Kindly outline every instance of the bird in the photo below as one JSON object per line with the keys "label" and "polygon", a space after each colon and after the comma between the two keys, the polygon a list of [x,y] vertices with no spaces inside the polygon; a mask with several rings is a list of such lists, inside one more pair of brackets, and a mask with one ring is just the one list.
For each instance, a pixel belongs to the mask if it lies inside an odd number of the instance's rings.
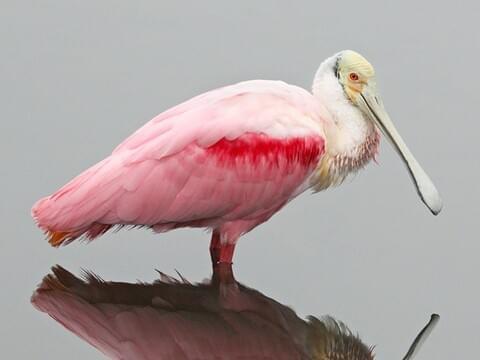
{"label": "bird", "polygon": [[421,199],[434,215],[442,210],[442,200],[435,186],[409,150],[390,120],[377,89],[375,69],[363,56],[352,50],[344,50],[324,60],[316,72],[311,91],[281,81],[265,80],[251,80],[219,88],[194,97],[159,114],[118,145],[109,156],[76,177],[51,195],[38,200],[32,208],[32,215],[36,223],[46,234],[50,244],[55,247],[67,244],[76,239],[93,240],[111,229],[126,227],[147,227],[159,233],[182,227],[199,227],[211,231],[210,254],[213,264],[232,262],[236,243],[240,237],[266,221],[296,197],[308,189],[317,192],[341,184],[349,175],[355,173],[377,156],[381,132],[389,140],[405,164]]}
{"label": "bird", "polygon": [[[140,360],[163,359],[267,359],[358,360],[374,360],[374,346],[366,345],[356,333],[352,332],[346,324],[328,315],[318,317],[312,316],[302,319],[290,308],[256,290],[235,281],[231,264],[222,263],[217,266],[210,281],[193,284],[182,276],[173,277],[159,271],[160,278],[151,283],[131,283],[106,281],[92,272],[84,271],[83,276],[77,277],[61,266],[54,266],[32,295],[31,302],[36,309],[49,315],[68,330],[99,350],[110,359],[133,359]],[[433,314],[428,323],[416,337],[403,359],[409,360],[416,354],[439,320],[439,315]]]}

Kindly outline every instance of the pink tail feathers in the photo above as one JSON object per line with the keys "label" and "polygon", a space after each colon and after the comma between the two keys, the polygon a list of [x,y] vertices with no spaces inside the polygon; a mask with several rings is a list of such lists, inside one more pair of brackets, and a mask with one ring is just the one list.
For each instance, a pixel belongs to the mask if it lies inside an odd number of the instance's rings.
{"label": "pink tail feathers", "polygon": [[91,223],[79,228],[61,228],[55,223],[54,216],[58,211],[55,207],[55,201],[50,197],[45,197],[38,201],[33,207],[31,213],[38,227],[44,231],[50,244],[55,247],[67,244],[76,239],[83,236],[90,240],[95,238],[107,232],[112,226],[111,224]]}
{"label": "pink tail feathers", "polygon": [[50,245],[57,247],[70,242],[84,235],[88,239],[92,239],[108,231],[113,226],[110,224],[105,224],[97,222],[101,216],[99,216],[108,194],[104,191],[99,193],[97,189],[101,188],[101,178],[98,173],[108,163],[107,159],[95,165],[75,178],[52,195],[41,199],[35,203],[32,208],[31,213],[38,227],[42,229],[47,235]]}
{"label": "pink tail feathers", "polygon": [[52,206],[52,201],[50,197],[45,197],[36,202],[32,208],[31,213],[38,227],[42,229],[46,234],[49,242],[52,246],[57,247],[69,240],[75,238],[74,234],[70,231],[59,231],[58,229],[54,229],[54,225],[51,220]]}

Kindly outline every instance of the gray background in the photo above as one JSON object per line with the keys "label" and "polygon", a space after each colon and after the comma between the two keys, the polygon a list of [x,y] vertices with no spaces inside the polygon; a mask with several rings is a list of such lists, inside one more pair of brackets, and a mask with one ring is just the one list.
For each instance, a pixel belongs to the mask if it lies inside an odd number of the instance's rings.
{"label": "gray background", "polygon": [[208,236],[200,231],[182,230],[158,236],[141,230],[109,234],[89,245],[75,243],[59,250],[50,248],[30,218],[29,210],[35,200],[54,191],[79,172],[106,156],[115,145],[157,113],[198,93],[230,83],[254,78],[279,79],[308,88],[321,60],[346,47],[362,52],[375,66],[386,107],[409,146],[436,183],[444,198],[445,210],[434,218],[418,199],[401,162],[388,144],[382,142],[378,166],[373,164],[342,187],[313,196],[306,193],[265,224],[244,237],[237,248],[235,270],[240,281],[294,307],[300,315],[329,313],[344,321],[368,343],[377,345],[378,359],[400,359],[412,338],[433,311],[442,314],[441,322],[417,359],[454,359],[478,357],[480,315],[478,213],[479,192],[478,95],[479,77],[478,2],[458,2],[447,6],[438,1],[393,3],[360,1],[353,2],[221,1],[186,2],[130,1],[0,1],[0,100],[1,212],[0,271],[2,278],[0,336],[2,358],[67,359],[101,358],[98,352],[29,305],[30,292],[56,262],[77,274],[81,267],[93,270],[107,279],[131,281],[155,279],[154,267],[170,273],[176,268],[193,281],[209,277]]}

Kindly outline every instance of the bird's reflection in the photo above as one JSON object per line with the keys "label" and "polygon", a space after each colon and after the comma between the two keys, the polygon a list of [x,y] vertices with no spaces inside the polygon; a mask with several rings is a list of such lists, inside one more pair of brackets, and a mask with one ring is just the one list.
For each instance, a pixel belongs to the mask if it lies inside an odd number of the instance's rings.
{"label": "bird's reflection", "polygon": [[[52,273],[46,276],[32,296],[32,303],[39,310],[48,314],[67,329],[83,339],[112,359],[281,359],[364,360],[373,359],[372,347],[366,345],[341,322],[331,317],[300,319],[293,310],[255,290],[238,283],[234,278],[231,265],[221,264],[215,268],[211,281],[200,284],[192,284],[180,275],[175,278],[159,272],[160,278],[151,284],[139,283],[107,282],[90,272],[85,272],[81,278],[75,276],[60,266],[52,267]],[[417,344],[422,342],[422,336],[427,335],[438,318],[432,315],[432,319],[415,340],[404,359],[410,358],[416,351]]]}

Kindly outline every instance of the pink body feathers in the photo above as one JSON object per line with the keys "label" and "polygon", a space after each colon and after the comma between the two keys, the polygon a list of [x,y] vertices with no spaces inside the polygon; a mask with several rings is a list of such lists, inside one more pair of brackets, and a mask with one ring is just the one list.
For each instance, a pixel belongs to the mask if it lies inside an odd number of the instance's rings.
{"label": "pink body feathers", "polygon": [[[325,139],[320,107],[313,95],[297,87],[274,81],[249,81],[205,93],[158,115],[117,147],[111,155],[75,178],[52,195],[37,202],[32,209],[32,213],[40,228],[46,231],[53,246],[58,246],[82,236],[92,240],[114,226],[131,225],[147,226],[159,232],[179,227],[205,227],[213,230],[212,247],[218,248],[213,260],[230,262],[234,244],[240,236],[268,219],[291,199],[312,185],[309,181],[325,151]],[[226,246],[232,248],[225,253],[222,249]]]}

